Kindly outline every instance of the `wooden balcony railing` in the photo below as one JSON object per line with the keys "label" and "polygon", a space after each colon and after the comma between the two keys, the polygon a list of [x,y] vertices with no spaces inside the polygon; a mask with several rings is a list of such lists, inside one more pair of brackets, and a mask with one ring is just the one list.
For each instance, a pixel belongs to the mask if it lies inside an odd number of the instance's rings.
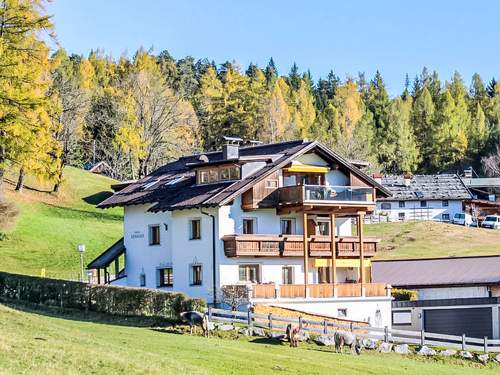
{"label": "wooden balcony railing", "polygon": [[[309,284],[307,287],[309,292],[307,297],[314,298],[353,297],[362,297],[361,283],[339,283],[337,284]],[[305,291],[304,284],[285,284],[277,286],[273,283],[269,284],[256,284],[252,286],[252,297],[262,299],[287,298],[305,298]],[[364,297],[379,297],[387,295],[386,285],[381,283],[364,283]]]}
{"label": "wooden balcony railing", "polygon": [[[300,257],[304,255],[304,251],[303,236],[299,235],[229,235],[223,237],[225,255],[228,257],[251,256],[268,257]],[[308,242],[309,257],[331,257],[331,242],[329,236],[310,236]],[[360,257],[360,252],[359,241],[357,237],[337,237],[335,245],[338,257]],[[374,256],[377,249],[377,243],[381,240],[373,237],[365,237],[363,245],[365,258]]]}

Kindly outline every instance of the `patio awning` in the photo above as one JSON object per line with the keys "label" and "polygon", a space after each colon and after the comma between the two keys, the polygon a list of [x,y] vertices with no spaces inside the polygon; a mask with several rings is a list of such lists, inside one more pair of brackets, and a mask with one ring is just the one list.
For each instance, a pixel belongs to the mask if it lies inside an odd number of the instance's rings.
{"label": "patio awning", "polygon": [[100,269],[105,268],[121,255],[125,252],[124,240],[123,237],[115,243],[110,247],[91,262],[87,265],[87,269]]}

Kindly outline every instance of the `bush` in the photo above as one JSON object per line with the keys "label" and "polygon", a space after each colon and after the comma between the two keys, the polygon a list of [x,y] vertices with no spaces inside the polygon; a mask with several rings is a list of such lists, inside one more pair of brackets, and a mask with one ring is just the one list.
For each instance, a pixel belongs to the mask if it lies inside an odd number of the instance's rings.
{"label": "bush", "polygon": [[412,290],[398,289],[392,289],[392,293],[391,291],[392,297],[397,301],[413,301],[417,300],[417,292]]}
{"label": "bush", "polygon": [[156,317],[170,319],[178,319],[180,312],[191,310],[202,310],[206,305],[205,300],[188,298],[184,293],[169,292],[140,288],[88,284],[79,282],[20,275],[0,272],[0,298],[11,300],[19,300],[42,305],[93,311],[123,316]]}

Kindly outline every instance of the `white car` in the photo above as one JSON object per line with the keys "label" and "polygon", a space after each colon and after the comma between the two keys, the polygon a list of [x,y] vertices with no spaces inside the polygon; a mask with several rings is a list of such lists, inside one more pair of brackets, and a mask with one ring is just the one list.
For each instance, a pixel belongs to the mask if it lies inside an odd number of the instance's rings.
{"label": "white car", "polygon": [[500,216],[496,215],[487,215],[484,220],[481,224],[481,227],[486,228],[496,229],[500,229]]}
{"label": "white car", "polygon": [[453,218],[452,221],[453,224],[463,225],[466,226],[470,226],[474,223],[471,215],[466,213],[456,213]]}

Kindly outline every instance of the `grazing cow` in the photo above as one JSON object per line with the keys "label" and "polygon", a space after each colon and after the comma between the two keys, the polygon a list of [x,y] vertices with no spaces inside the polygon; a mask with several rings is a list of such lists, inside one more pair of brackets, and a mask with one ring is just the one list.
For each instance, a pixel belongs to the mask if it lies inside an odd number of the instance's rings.
{"label": "grazing cow", "polygon": [[208,324],[208,315],[200,313],[196,311],[188,311],[186,312],[181,312],[180,314],[182,321],[186,322],[190,327],[190,334],[193,334],[193,330],[195,330],[197,326],[201,327],[204,337],[208,337],[209,333]]}
{"label": "grazing cow", "polygon": [[360,341],[353,333],[344,331],[336,331],[334,334],[335,347],[335,351],[342,353],[344,345],[350,347],[351,353],[357,352],[355,353],[359,355],[361,351],[362,346]]}
{"label": "grazing cow", "polygon": [[288,324],[286,328],[286,336],[290,343],[290,347],[297,347],[298,345],[298,338],[300,331],[300,327],[295,325],[289,324]]}

